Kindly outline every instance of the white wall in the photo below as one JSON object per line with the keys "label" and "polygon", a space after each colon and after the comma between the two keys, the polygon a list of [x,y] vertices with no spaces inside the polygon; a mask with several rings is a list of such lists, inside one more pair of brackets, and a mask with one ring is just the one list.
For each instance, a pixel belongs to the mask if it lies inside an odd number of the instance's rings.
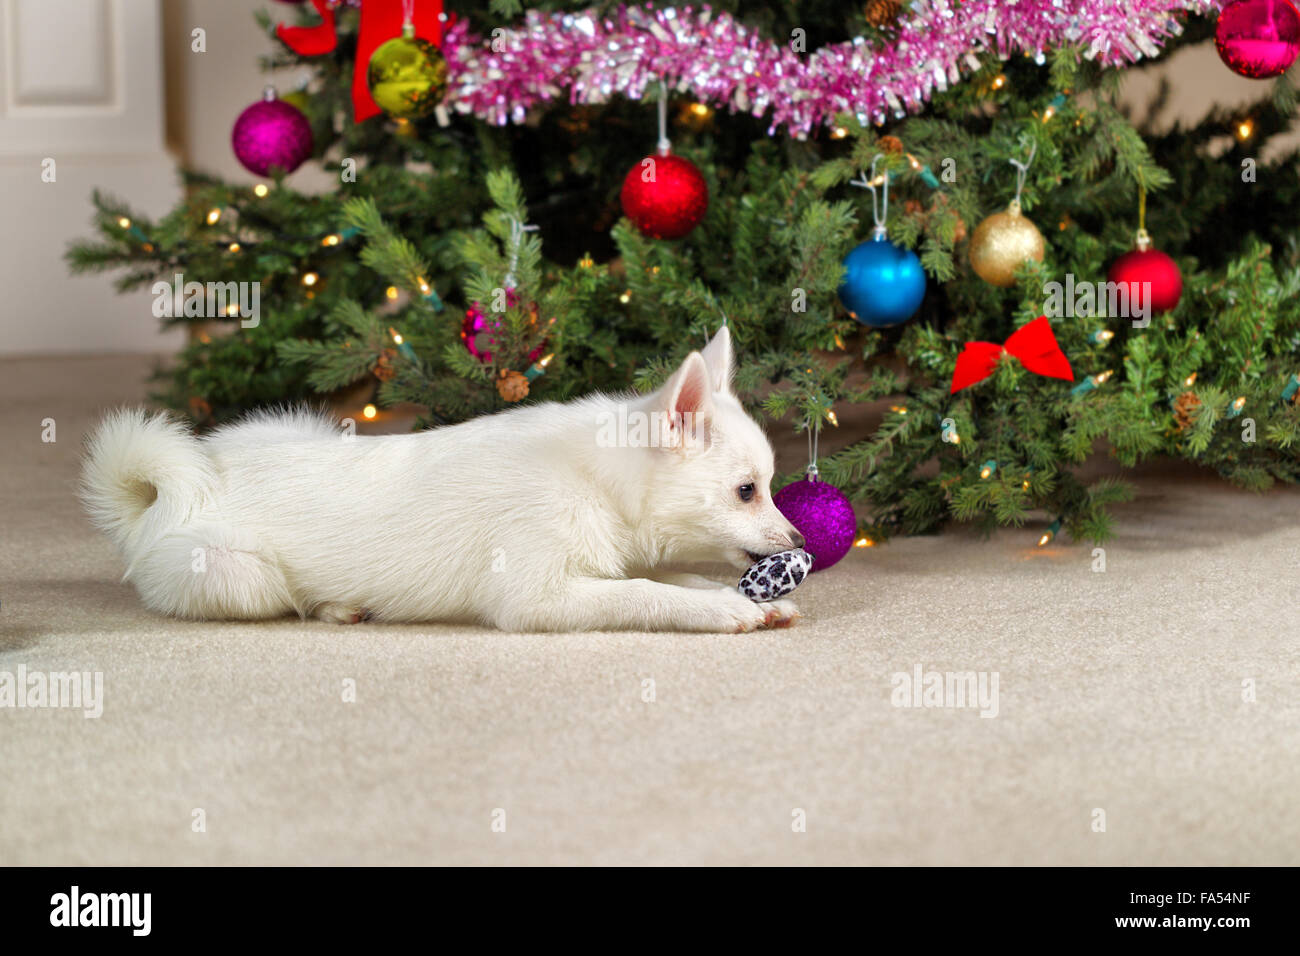
{"label": "white wall", "polygon": [[[254,180],[232,156],[229,130],[240,111],[258,97],[267,80],[256,60],[271,47],[251,16],[264,6],[280,19],[291,19],[293,6],[268,0],[0,0],[0,354],[112,351],[169,351],[182,344],[183,331],[160,335],[148,289],[122,296],[112,290],[112,275],[69,277],[62,255],[69,240],[90,235],[90,192],[95,186],[125,198],[148,215],[161,215],[181,197],[173,167],[178,160],[236,181]],[[1209,44],[1185,51],[1151,71],[1129,74],[1124,95],[1140,117],[1161,76],[1170,78],[1173,95],[1159,123],[1194,122],[1216,103],[1243,104],[1268,86],[1232,75]],[[294,173],[292,184],[302,191],[330,188],[333,178],[311,166]],[[41,182],[41,161],[48,157],[57,160],[57,181]],[[207,52],[191,50],[191,31],[198,26],[206,30]],[[282,91],[293,87],[296,77],[287,73],[274,80]],[[1293,148],[1300,140],[1292,138],[1269,149]]]}

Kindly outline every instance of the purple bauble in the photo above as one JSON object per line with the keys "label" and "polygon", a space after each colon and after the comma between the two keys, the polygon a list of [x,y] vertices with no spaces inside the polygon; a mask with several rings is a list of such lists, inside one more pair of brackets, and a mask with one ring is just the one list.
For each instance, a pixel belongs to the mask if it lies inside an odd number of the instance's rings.
{"label": "purple bauble", "polygon": [[1269,78],[1285,73],[1300,55],[1300,11],[1288,0],[1235,0],[1220,12],[1216,27],[1215,42],[1220,56],[1229,67],[1240,75],[1257,79]]}
{"label": "purple bauble", "polygon": [[835,564],[850,550],[856,534],[857,520],[849,499],[836,487],[824,482],[805,478],[784,487],[773,497],[774,504],[805,538],[804,549],[815,557],[811,572],[823,570]]}
{"label": "purple bauble", "polygon": [[286,172],[291,172],[312,154],[313,142],[310,124],[302,112],[288,103],[277,99],[267,99],[252,104],[242,112],[236,121],[232,133],[232,146],[236,156],[244,167],[260,176],[266,175],[272,166],[279,166]]}

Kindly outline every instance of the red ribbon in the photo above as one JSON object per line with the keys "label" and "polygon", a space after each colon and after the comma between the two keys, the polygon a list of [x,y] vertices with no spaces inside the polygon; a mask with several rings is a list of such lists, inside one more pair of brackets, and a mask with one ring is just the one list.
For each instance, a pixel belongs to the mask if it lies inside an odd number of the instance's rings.
{"label": "red ribbon", "polygon": [[[383,43],[402,34],[404,0],[364,0],[353,72],[352,94],[355,122],[360,122],[381,112],[370,95],[367,80],[368,65],[374,50]],[[338,0],[311,0],[321,19],[321,24],[305,27],[294,27],[279,24],[276,29],[277,36],[295,52],[303,56],[317,56],[333,51],[337,45],[334,9]],[[412,0],[415,35],[440,47],[442,40],[442,0]]]}
{"label": "red ribbon", "polygon": [[1073,381],[1074,375],[1067,358],[1059,347],[1046,316],[1041,316],[1012,333],[1003,345],[979,341],[967,343],[957,358],[950,393],[954,393],[979,382],[991,376],[1003,354],[1013,355],[1030,371],[1043,376]]}
{"label": "red ribbon", "polygon": [[311,26],[290,27],[282,23],[276,26],[276,34],[281,40],[299,55],[308,56],[318,56],[332,51],[337,45],[334,12],[327,0],[311,0],[322,21],[319,25]]}

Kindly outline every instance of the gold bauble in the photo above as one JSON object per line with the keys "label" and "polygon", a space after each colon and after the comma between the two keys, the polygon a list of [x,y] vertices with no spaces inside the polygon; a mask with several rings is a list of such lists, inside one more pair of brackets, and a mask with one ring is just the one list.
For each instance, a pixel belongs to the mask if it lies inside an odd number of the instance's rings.
{"label": "gold bauble", "polygon": [[286,102],[292,105],[305,115],[308,115],[309,103],[309,95],[303,87],[289,92],[279,97],[281,101]]}
{"label": "gold bauble", "polygon": [[368,86],[375,103],[388,115],[395,118],[419,118],[429,115],[443,99],[448,89],[448,68],[445,59],[435,46],[423,39],[409,34],[382,43],[372,54],[367,71]]}
{"label": "gold bauble", "polygon": [[1006,211],[990,215],[977,226],[970,240],[970,262],[975,272],[988,283],[1001,287],[1012,287],[1015,283],[1015,270],[1027,260],[1043,261],[1046,242],[1036,226],[1021,214],[1021,208],[1018,200],[1013,200]]}

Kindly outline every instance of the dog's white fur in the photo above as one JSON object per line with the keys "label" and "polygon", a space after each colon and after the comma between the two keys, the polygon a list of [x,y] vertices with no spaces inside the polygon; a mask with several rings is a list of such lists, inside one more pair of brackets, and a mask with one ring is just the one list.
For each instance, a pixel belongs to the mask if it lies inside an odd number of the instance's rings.
{"label": "dog's white fur", "polygon": [[[648,396],[596,396],[570,403],[527,406],[445,428],[406,435],[347,437],[330,419],[305,412],[262,413],[197,440],[182,425],[135,409],[110,414],[90,439],[81,494],[91,517],[127,557],[127,575],[149,608],[189,619],[269,619],[292,611],[333,621],[477,621],[508,630],[646,629],[733,632],[791,623],[798,615],[791,601],[755,604],[732,587],[667,570],[678,562],[722,559],[742,568],[759,556],[803,545],[801,536],[771,503],[771,445],[731,392],[732,346],[725,326],[702,352],[693,352],[660,390]],[[621,405],[665,421],[668,440],[655,447],[601,447],[597,426]],[[753,484],[753,500],[743,502],[740,487]],[[685,440],[692,415],[698,441]]]}

